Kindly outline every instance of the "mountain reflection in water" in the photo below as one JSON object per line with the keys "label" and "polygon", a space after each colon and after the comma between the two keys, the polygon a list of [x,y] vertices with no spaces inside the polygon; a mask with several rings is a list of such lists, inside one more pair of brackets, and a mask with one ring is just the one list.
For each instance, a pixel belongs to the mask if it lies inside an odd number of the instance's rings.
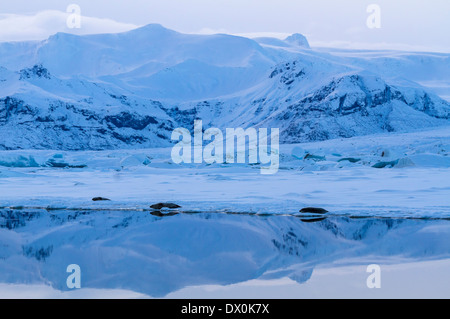
{"label": "mountain reflection in water", "polygon": [[394,260],[417,262],[448,259],[450,255],[450,221],[446,219],[389,218],[338,216],[315,216],[235,214],[173,211],[169,213],[154,211],[77,211],[9,210],[0,210],[0,284],[50,285],[56,290],[69,291],[66,284],[68,264],[78,264],[81,270],[82,288],[113,289],[124,289],[154,297],[163,297],[187,287],[210,285],[221,286],[237,284],[253,280],[269,281],[287,278],[300,284],[308,282],[316,268],[326,265],[348,265],[378,263]]}

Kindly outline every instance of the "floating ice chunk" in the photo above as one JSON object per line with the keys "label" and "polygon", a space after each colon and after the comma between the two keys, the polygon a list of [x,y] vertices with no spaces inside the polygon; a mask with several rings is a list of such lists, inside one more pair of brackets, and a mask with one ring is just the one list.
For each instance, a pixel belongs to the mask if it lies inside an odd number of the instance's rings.
{"label": "floating ice chunk", "polygon": [[342,158],[338,160],[338,162],[347,161],[351,163],[355,163],[360,161],[362,159],[357,158],[353,158],[349,157],[347,158]]}
{"label": "floating ice chunk", "polygon": [[354,164],[348,161],[338,161],[335,165],[336,168],[344,168],[353,167],[354,165]]}
{"label": "floating ice chunk", "polygon": [[124,159],[120,162],[120,164],[122,168],[129,167],[139,166],[143,165],[147,165],[151,163],[150,159],[147,155],[143,154],[136,154],[129,156]]}
{"label": "floating ice chunk", "polygon": [[395,168],[401,168],[406,167],[415,166],[414,162],[409,158],[407,157],[403,158],[400,158],[395,166]]}
{"label": "floating ice chunk", "polygon": [[38,167],[40,166],[36,161],[33,156],[26,156],[19,155],[15,156],[2,156],[0,159],[0,166],[13,167]]}
{"label": "floating ice chunk", "polygon": [[311,153],[307,153],[304,157],[304,159],[310,159],[316,161],[325,161],[326,159],[326,157],[325,156],[310,154]]}
{"label": "floating ice chunk", "polygon": [[298,159],[303,159],[307,152],[302,148],[297,146],[293,148],[291,154],[292,156]]}
{"label": "floating ice chunk", "polygon": [[394,160],[396,161],[383,162],[379,162],[373,165],[372,167],[374,168],[378,168],[393,167],[397,164],[399,160]]}
{"label": "floating ice chunk", "polygon": [[58,161],[53,158],[52,158],[48,160],[45,165],[49,167],[58,168],[85,168],[86,166],[85,164],[73,165],[62,161]]}

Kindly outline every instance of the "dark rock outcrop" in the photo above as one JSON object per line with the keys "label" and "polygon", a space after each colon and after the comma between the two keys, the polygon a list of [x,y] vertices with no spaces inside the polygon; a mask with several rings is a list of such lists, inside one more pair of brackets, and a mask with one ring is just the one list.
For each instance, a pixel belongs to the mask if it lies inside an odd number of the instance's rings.
{"label": "dark rock outcrop", "polygon": [[163,208],[174,209],[182,207],[178,205],[173,203],[158,203],[150,206],[150,208],[154,209],[159,210]]}
{"label": "dark rock outcrop", "polygon": [[328,211],[322,208],[310,207],[305,207],[300,210],[301,213],[321,214],[324,214],[328,212]]}
{"label": "dark rock outcrop", "polygon": [[92,198],[92,201],[110,201],[110,199],[102,197],[96,197]]}

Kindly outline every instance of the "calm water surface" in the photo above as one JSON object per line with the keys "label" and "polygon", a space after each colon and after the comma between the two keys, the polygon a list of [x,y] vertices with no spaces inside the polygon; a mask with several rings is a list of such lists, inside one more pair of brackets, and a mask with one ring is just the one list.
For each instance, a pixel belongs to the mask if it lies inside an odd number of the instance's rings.
{"label": "calm water surface", "polygon": [[[450,223],[448,219],[436,219],[341,216],[320,216],[262,215],[203,212],[97,211],[56,211],[17,209],[0,209],[0,297],[31,297],[56,295],[60,297],[130,297],[213,298],[395,298],[450,298]],[[67,267],[74,264],[80,267],[81,290],[75,291],[67,287]],[[372,273],[366,268],[372,264],[378,265],[381,288],[369,288],[366,281]]]}

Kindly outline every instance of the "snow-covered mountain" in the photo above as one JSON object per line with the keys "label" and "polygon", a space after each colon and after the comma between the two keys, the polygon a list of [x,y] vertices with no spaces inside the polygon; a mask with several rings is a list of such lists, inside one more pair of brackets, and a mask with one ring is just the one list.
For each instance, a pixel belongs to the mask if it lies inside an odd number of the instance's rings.
{"label": "snow-covered mountain", "polygon": [[402,132],[449,124],[450,112],[450,54],[439,53],[416,53],[385,51],[352,51],[325,49],[310,49],[307,39],[297,33],[284,40],[265,38],[251,39],[223,34],[211,35],[182,34],[157,25],[150,25],[124,33],[80,36],[59,33],[44,41],[0,43],[0,149],[53,149],[70,150],[159,147],[171,145],[170,136],[175,127],[192,128],[194,119],[202,119],[204,127],[280,127],[282,143],[294,143],[388,132]]}

